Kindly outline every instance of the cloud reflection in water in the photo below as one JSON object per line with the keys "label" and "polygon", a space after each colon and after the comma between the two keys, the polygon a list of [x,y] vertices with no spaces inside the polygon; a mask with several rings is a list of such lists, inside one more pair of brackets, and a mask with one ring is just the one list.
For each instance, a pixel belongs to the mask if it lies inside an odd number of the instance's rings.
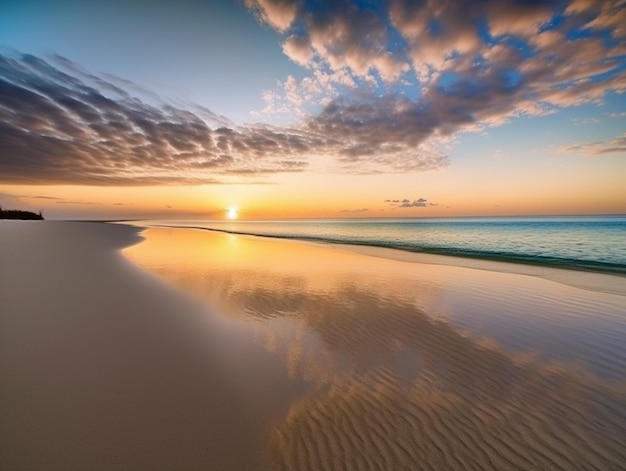
{"label": "cloud reflection in water", "polygon": [[[539,355],[509,353],[494,340],[467,335],[435,312],[438,301],[446,295],[444,282],[409,284],[393,271],[398,263],[311,245],[191,231],[148,230],[147,241],[126,251],[128,257],[180,286],[205,298],[222,313],[252,326],[274,360],[285,364],[285,377],[308,384],[306,390],[285,405],[286,415],[268,430],[268,443],[274,469],[617,469],[626,459],[626,447],[618,438],[626,426],[626,386],[624,382],[604,381],[590,373],[583,364],[574,365],[564,361],[542,361]],[[493,296],[498,296],[498,286],[490,286]]]}

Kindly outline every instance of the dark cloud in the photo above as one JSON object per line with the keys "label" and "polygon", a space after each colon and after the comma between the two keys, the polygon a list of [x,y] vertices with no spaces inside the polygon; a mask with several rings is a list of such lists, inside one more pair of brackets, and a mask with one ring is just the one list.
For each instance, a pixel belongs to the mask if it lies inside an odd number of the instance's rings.
{"label": "dark cloud", "polygon": [[[420,137],[399,139],[402,130],[392,129],[393,124],[382,130],[386,135],[371,136],[354,128],[353,123],[339,115],[341,104],[336,103],[301,127],[277,127],[266,125],[235,126],[226,119],[198,106],[185,108],[154,101],[154,95],[143,99],[132,95],[121,87],[129,85],[120,79],[113,83],[90,74],[67,59],[56,57],[52,63],[31,55],[0,54],[0,182],[38,184],[138,185],[228,183],[230,177],[296,172],[306,169],[310,158],[315,155],[339,156],[340,170],[348,172],[378,172],[433,169],[446,165],[446,157],[432,150],[419,148]],[[212,128],[206,121],[220,124]],[[409,158],[396,159],[403,153]],[[135,89],[145,95],[139,86]]]}
{"label": "dark cloud", "polygon": [[0,181],[7,183],[73,183],[97,185],[143,185],[187,183],[219,183],[227,175],[241,172],[265,174],[300,171],[307,165],[299,156],[310,149],[313,141],[300,133],[263,126],[212,129],[197,113],[167,104],[154,105],[132,96],[117,85],[88,74],[67,59],[56,58],[57,66],[31,55],[0,54]]}
{"label": "dark cloud", "polygon": [[372,97],[357,101],[350,101],[343,99],[334,100],[316,116],[309,119],[307,126],[313,132],[341,142],[336,148],[340,160],[345,163],[353,163],[362,161],[364,166],[374,164],[385,166],[391,171],[428,170],[445,166],[448,160],[440,153],[419,147],[435,132],[438,124],[437,117],[426,108],[394,95],[390,95],[380,98]]}
{"label": "dark cloud", "polygon": [[412,200],[406,198],[401,200],[397,199],[388,199],[384,201],[392,206],[404,208],[413,207],[427,207],[438,206],[438,204],[428,202],[428,200],[421,197],[416,199]]}

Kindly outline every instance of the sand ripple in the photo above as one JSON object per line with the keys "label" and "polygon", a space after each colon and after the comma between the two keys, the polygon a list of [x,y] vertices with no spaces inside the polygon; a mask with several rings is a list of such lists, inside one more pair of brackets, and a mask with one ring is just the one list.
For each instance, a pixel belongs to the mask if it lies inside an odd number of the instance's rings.
{"label": "sand ripple", "polygon": [[[590,338],[606,338],[606,344],[597,346],[601,353],[591,360],[611,372],[612,380],[593,375],[585,362],[545,361],[538,352],[529,351],[513,354],[490,338],[481,338],[468,333],[417,306],[432,305],[442,295],[430,285],[414,285],[412,291],[362,276],[356,263],[353,272],[329,275],[330,280],[315,283],[300,266],[296,274],[280,273],[261,267],[213,270],[197,267],[184,273],[162,266],[158,272],[188,288],[195,283],[194,292],[202,292],[214,304],[256,326],[275,361],[284,363],[286,377],[307,384],[306,391],[284,407],[286,412],[270,426],[267,439],[272,469],[287,470],[621,470],[626,462],[626,356],[624,330],[613,332],[598,322],[597,331],[580,340],[588,343]],[[518,333],[527,339],[542,333],[529,324],[528,330]],[[485,297],[497,296],[496,287],[485,291]],[[545,302],[539,295],[528,306]],[[568,309],[587,315],[573,304]],[[502,323],[515,324],[502,315]],[[506,313],[506,299],[502,299],[502,310]],[[581,320],[572,316],[572,325]]]}
{"label": "sand ripple", "polygon": [[[534,362],[517,361],[494,346],[487,347],[458,334],[445,323],[431,321],[409,306],[399,307],[397,303],[392,306],[380,306],[381,322],[369,322],[362,330],[355,316],[363,310],[343,312],[319,325],[309,319],[331,346],[349,345],[351,355],[369,357],[382,355],[390,339],[400,340],[403,349],[413,349],[419,364],[417,375],[409,374],[397,365],[339,368],[333,373],[326,370],[314,391],[291,406],[285,420],[273,428],[270,441],[274,466],[282,470],[297,469],[301,470],[446,469],[513,469],[528,470],[621,469],[626,461],[626,446],[620,438],[624,436],[626,420],[626,390],[623,384],[605,384],[581,371],[575,371],[561,364],[544,365]],[[301,357],[300,367],[308,376],[319,366],[314,358]],[[375,302],[367,293],[360,293],[370,311]]]}

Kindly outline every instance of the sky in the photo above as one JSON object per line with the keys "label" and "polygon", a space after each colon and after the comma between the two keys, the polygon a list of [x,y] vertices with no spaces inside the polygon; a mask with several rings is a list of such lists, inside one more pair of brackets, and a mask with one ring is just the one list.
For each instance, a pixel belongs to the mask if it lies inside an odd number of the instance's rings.
{"label": "sky", "polygon": [[0,4],[0,207],[42,211],[48,219],[429,217],[521,215],[626,214],[626,0],[523,1],[511,0],[434,1],[388,0],[234,0],[230,1],[66,0],[3,0]]}

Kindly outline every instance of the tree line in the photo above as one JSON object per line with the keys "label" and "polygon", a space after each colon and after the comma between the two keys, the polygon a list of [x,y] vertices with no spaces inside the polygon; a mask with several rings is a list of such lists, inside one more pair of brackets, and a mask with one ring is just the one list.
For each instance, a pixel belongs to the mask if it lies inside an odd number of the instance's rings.
{"label": "tree line", "polygon": [[13,209],[9,210],[6,210],[0,207],[0,219],[9,219],[32,220],[44,220],[41,210],[37,213],[28,211],[18,210]]}

